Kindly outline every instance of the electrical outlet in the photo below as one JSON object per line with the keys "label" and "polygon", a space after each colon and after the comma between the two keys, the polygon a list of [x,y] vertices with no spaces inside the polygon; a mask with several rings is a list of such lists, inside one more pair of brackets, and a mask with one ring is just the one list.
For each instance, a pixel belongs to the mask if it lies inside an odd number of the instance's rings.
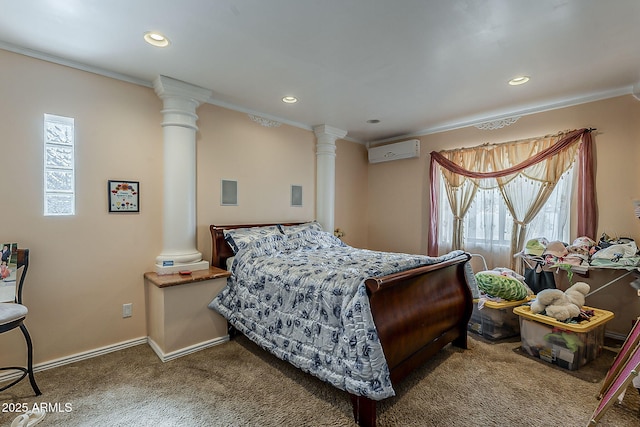
{"label": "electrical outlet", "polygon": [[637,292],[637,296],[640,297],[640,289],[638,289]]}
{"label": "electrical outlet", "polygon": [[129,304],[123,304],[122,309],[122,316],[123,318],[127,318],[132,316],[132,303],[127,303]]}

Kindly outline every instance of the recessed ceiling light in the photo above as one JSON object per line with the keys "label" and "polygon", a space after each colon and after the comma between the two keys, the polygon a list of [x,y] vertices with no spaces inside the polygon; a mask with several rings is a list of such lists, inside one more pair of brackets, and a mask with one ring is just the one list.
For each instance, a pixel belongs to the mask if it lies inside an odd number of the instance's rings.
{"label": "recessed ceiling light", "polygon": [[149,31],[144,34],[144,40],[148,43],[154,46],[159,47],[165,47],[169,45],[169,40],[162,34],[157,32]]}
{"label": "recessed ceiling light", "polygon": [[531,79],[527,76],[518,76],[508,81],[509,85],[520,85],[528,82]]}
{"label": "recessed ceiling light", "polygon": [[379,119],[370,119],[366,121],[366,123],[373,124],[381,123]]}
{"label": "recessed ceiling light", "polygon": [[298,102],[298,100],[296,97],[290,96],[286,96],[282,98],[282,101],[286,103],[291,104]]}

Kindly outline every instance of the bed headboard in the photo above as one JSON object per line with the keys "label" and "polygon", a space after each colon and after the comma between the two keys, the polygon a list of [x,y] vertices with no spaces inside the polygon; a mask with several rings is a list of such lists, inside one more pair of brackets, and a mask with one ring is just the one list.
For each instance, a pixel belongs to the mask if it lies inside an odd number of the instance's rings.
{"label": "bed headboard", "polygon": [[212,240],[212,254],[211,265],[219,268],[226,269],[226,260],[234,255],[232,250],[224,236],[224,230],[240,228],[256,227],[271,226],[280,224],[285,226],[302,224],[310,221],[303,221],[299,222],[289,222],[257,224],[248,224],[226,225],[218,226],[214,225],[210,225],[210,229]]}

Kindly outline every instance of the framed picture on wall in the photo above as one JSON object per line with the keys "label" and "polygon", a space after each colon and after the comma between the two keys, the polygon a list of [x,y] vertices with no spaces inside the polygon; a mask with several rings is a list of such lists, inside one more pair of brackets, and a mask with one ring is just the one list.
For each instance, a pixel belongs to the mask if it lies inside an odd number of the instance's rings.
{"label": "framed picture on wall", "polygon": [[108,198],[109,212],[139,212],[139,182],[135,181],[109,180],[108,183]]}

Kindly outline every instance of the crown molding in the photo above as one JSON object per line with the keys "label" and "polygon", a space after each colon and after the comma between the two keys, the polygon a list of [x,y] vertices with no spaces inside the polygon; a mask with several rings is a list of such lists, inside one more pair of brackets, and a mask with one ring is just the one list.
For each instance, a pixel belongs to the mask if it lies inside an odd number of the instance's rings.
{"label": "crown molding", "polygon": [[517,116],[520,117],[553,110],[602,100],[630,94],[633,94],[633,87],[629,85],[610,90],[591,93],[576,97],[560,98],[548,103],[530,104],[508,110],[496,110],[483,114],[472,116],[468,116],[459,120],[447,122],[417,132],[395,136],[381,140],[370,141],[370,144],[378,144],[388,142],[396,141],[403,138],[412,138],[474,126],[484,123],[510,119]]}
{"label": "crown molding", "polygon": [[[153,81],[149,81],[133,77],[125,74],[113,72],[102,68],[88,65],[79,62],[14,45],[6,42],[0,41],[0,49],[60,65],[114,79],[153,89],[154,87]],[[305,130],[312,131],[312,126],[305,124],[265,114],[261,112],[216,99],[211,95],[205,102],[209,104],[218,106],[235,111],[262,117],[266,119],[275,121]]]}
{"label": "crown molding", "polygon": [[119,73],[110,71],[97,67],[91,66],[78,62],[53,55],[47,54],[42,52],[21,47],[8,43],[0,41],[0,49],[49,62],[61,65],[99,75],[134,84],[146,87],[153,88],[153,82],[141,79]]}
{"label": "crown molding", "polygon": [[[412,133],[399,135],[381,140],[363,141],[347,136],[342,139],[361,144],[377,144],[394,141],[404,138],[412,138],[459,129],[484,123],[508,119],[516,116],[520,117],[538,113],[582,104],[634,93],[634,85],[629,85],[610,90],[591,93],[576,97],[559,98],[551,102],[525,105],[511,110],[496,110],[482,114],[467,117],[452,121],[446,122]],[[153,82],[118,73],[48,54],[0,41],[0,49],[57,64],[149,88],[153,88]],[[279,122],[294,127],[306,130],[313,131],[313,126],[269,115],[211,97],[204,102],[213,105]]]}

